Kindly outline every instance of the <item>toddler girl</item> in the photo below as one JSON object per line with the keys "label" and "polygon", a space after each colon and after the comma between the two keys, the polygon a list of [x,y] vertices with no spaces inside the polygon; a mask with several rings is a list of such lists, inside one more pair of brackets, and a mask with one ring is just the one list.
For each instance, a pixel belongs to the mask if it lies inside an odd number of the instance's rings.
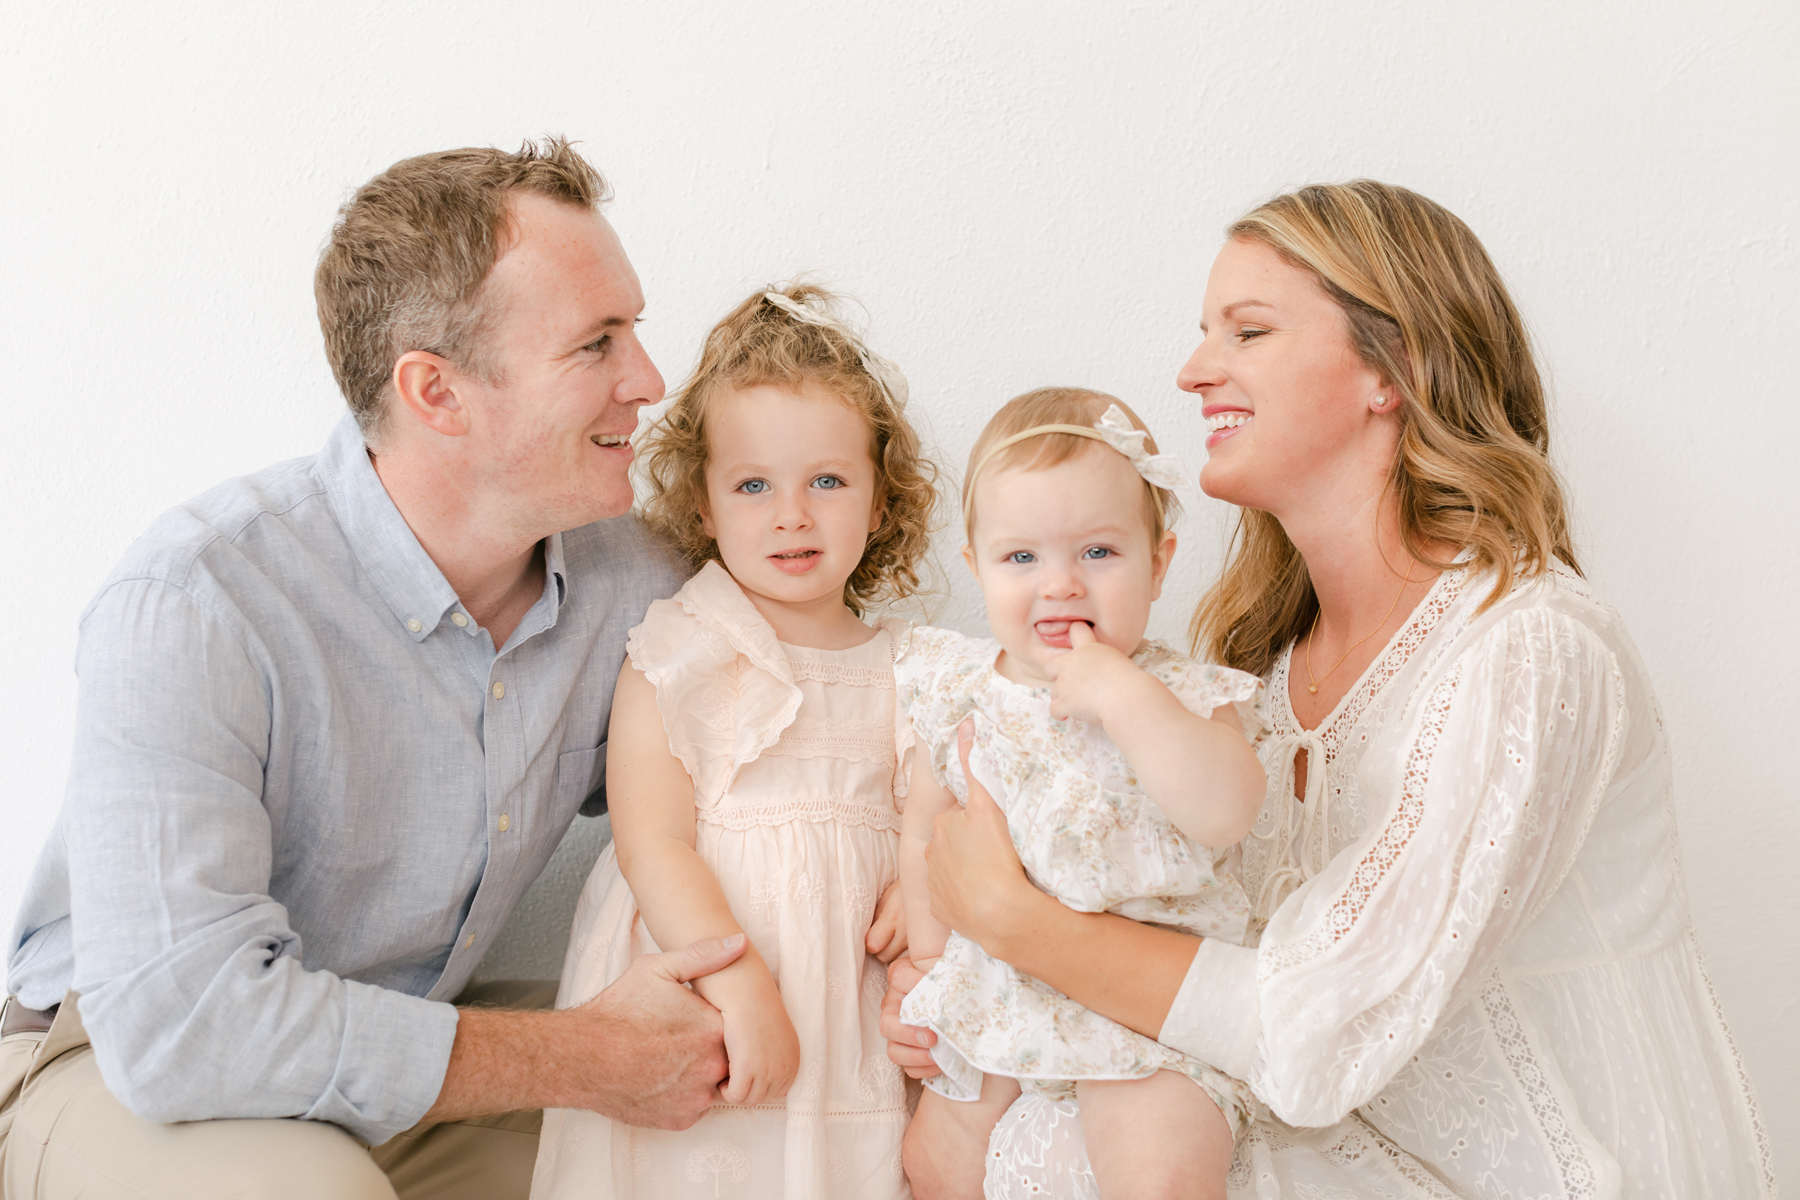
{"label": "toddler girl", "polygon": [[966,560],[980,582],[994,639],[981,641],[940,629],[915,629],[895,670],[900,694],[932,770],[914,772],[902,839],[902,869],[911,958],[928,975],[906,996],[900,1019],[937,1032],[933,1055],[943,1074],[931,1079],[905,1143],[908,1171],[943,1194],[980,1196],[993,1126],[1023,1087],[1077,1104],[1093,1177],[1062,1180],[1058,1194],[1223,1196],[1235,1136],[1250,1098],[1244,1084],[1096,1014],[947,930],[930,916],[924,856],[935,816],[967,794],[957,747],[959,725],[973,719],[969,767],[1005,812],[1011,835],[1032,882],[1069,906],[1242,942],[1249,909],[1228,848],[1248,833],[1264,794],[1264,775],[1243,730],[1260,682],[1246,673],[1197,663],[1142,635],[1175,547],[1170,488],[1183,482],[1178,462],[1158,453],[1140,421],[1111,396],[1063,387],[1020,395],[994,416],[977,441],[964,485]]}
{"label": "toddler girl", "polygon": [[858,618],[870,601],[912,593],[935,501],[932,470],[903,414],[905,381],[833,317],[828,293],[801,285],[751,296],[711,331],[694,377],[646,440],[647,518],[700,567],[673,599],[656,602],[630,637],[611,716],[607,786],[615,840],[595,866],[580,899],[557,1004],[581,1004],[620,976],[637,956],[742,931],[751,943],[738,961],[692,986],[722,1012],[729,1073],[720,1102],[686,1132],[633,1128],[584,1110],[547,1111],[531,1195],[569,1200],[629,1196],[905,1197],[898,1151],[907,1116],[903,1077],[887,1058],[878,1023],[888,961],[903,948],[896,880],[904,716],[896,707],[892,665],[903,623]]}

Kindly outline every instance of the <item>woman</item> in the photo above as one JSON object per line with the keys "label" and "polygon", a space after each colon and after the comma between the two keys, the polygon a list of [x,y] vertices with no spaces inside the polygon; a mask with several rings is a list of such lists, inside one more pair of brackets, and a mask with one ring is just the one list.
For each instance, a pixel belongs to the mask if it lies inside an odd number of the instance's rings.
{"label": "woman", "polygon": [[[1693,941],[1676,851],[1668,750],[1646,672],[1618,619],[1581,580],[1548,444],[1543,390],[1522,323],[1484,249],[1457,217],[1411,191],[1362,180],[1279,196],[1233,225],[1208,281],[1201,344],[1179,376],[1212,426],[1203,490],[1244,509],[1227,570],[1195,614],[1195,642],[1210,658],[1264,675],[1271,732],[1259,746],[1271,787],[1243,863],[1262,932],[1252,949],[1065,909],[1029,885],[988,797],[942,819],[930,858],[933,911],[988,951],[1116,1020],[1247,1080],[1267,1109],[1238,1143],[1233,1196],[1774,1196],[1769,1149]],[[1025,1097],[995,1131],[989,1195],[1083,1194],[1087,1185],[1075,1110]],[[891,1018],[917,974],[897,964],[889,997],[890,1055],[914,1074],[928,1074],[927,1034]]]}

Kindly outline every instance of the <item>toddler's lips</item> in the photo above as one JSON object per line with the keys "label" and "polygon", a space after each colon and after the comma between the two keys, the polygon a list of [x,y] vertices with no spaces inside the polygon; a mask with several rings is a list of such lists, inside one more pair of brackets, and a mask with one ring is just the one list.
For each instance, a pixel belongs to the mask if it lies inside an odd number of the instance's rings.
{"label": "toddler's lips", "polygon": [[782,552],[768,556],[768,560],[779,570],[792,575],[807,573],[820,561],[821,550],[807,548]]}

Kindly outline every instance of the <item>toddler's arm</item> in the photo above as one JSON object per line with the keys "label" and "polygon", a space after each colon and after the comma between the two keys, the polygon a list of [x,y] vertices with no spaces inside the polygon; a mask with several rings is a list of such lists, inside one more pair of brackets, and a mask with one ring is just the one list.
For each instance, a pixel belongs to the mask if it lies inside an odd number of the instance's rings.
{"label": "toddler's arm", "polygon": [[941,956],[951,928],[931,915],[925,852],[933,834],[936,816],[956,806],[955,796],[937,781],[924,747],[916,743],[908,752],[915,757],[911,769],[910,791],[902,818],[902,833],[899,851],[899,867],[910,960],[923,972]]}
{"label": "toddler's arm", "polygon": [[[723,938],[742,932],[716,877],[695,851],[695,813],[692,778],[670,751],[651,682],[627,660],[615,690],[608,738],[607,793],[618,863],[653,938],[662,946],[682,946],[702,938]],[[752,1104],[783,1097],[798,1071],[798,1040],[771,974],[752,943],[734,964],[692,982],[695,990],[723,1013],[730,1076],[720,1090],[727,1102]]]}
{"label": "toddler's arm", "polygon": [[1209,718],[1192,712],[1161,682],[1122,653],[1095,640],[1089,625],[1074,623],[1069,635],[1074,648],[1053,660],[1052,714],[1100,722],[1135,770],[1141,784],[1165,815],[1191,840],[1205,846],[1228,846],[1244,838],[1254,823],[1266,791],[1266,776],[1231,707],[1221,707]]}

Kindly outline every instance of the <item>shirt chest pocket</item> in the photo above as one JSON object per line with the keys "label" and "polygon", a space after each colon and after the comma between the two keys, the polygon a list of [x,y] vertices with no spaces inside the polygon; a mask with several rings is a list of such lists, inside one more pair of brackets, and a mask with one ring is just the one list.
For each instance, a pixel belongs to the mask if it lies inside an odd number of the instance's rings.
{"label": "shirt chest pocket", "polygon": [[577,810],[584,816],[598,816],[606,812],[605,775],[607,744],[603,742],[597,747],[563,753],[558,758],[553,797],[553,810],[558,821],[570,819]]}

